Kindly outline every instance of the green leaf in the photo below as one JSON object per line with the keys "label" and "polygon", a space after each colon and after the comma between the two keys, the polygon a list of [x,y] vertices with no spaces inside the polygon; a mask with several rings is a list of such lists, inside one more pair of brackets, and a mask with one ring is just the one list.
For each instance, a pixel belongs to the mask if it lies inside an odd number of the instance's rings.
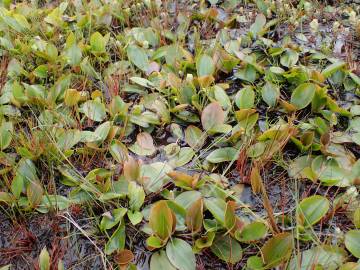
{"label": "green leaf", "polygon": [[125,222],[121,222],[117,229],[116,230],[113,234],[108,241],[105,246],[105,254],[108,255],[112,254],[114,251],[124,249],[125,245],[125,236],[126,238],[125,229]]}
{"label": "green leaf", "polygon": [[257,77],[257,73],[256,70],[253,65],[247,64],[245,67],[238,70],[237,71],[234,75],[235,77],[248,82],[252,82],[251,83],[255,81]]}
{"label": "green leaf", "polygon": [[196,126],[190,125],[185,130],[185,141],[189,146],[195,150],[199,150],[204,145],[206,137],[206,133],[202,132],[202,130]]}
{"label": "green leaf", "polygon": [[37,211],[41,213],[47,213],[52,209],[60,210],[61,211],[66,209],[70,206],[71,202],[72,201],[63,196],[59,195],[50,195],[46,194],[48,195],[44,195],[43,194],[41,203],[36,209]]}
{"label": "green leaf", "polygon": [[166,201],[162,200],[163,201],[159,201],[152,205],[149,218],[149,225],[153,231],[157,236],[163,240],[164,240],[168,239],[171,235],[174,221],[172,212],[168,205]]}
{"label": "green leaf", "polygon": [[127,48],[127,55],[129,60],[137,67],[141,70],[145,72],[147,71],[149,66],[149,62],[148,57],[145,50],[141,48],[136,45],[130,44]]}
{"label": "green leaf", "polygon": [[217,85],[215,85],[214,88],[214,94],[215,98],[221,105],[225,110],[231,107],[231,102],[229,97],[223,88]]}
{"label": "green leaf", "polygon": [[266,82],[266,83],[262,88],[261,92],[263,100],[271,107],[273,107],[275,106],[280,95],[280,92],[279,87],[270,82]]}
{"label": "green leaf", "polygon": [[282,55],[280,59],[280,63],[284,66],[290,68],[294,66],[298,61],[299,57],[299,54],[293,50],[289,49],[287,49],[283,55]]}
{"label": "green leaf", "polygon": [[145,193],[142,186],[138,185],[136,182],[132,181],[130,183],[129,181],[128,189],[129,205],[131,210],[136,211],[140,210],[141,206],[143,205],[145,198]]}
{"label": "green leaf", "polygon": [[156,192],[165,184],[170,181],[170,177],[167,176],[167,172],[168,173],[173,170],[172,169],[168,164],[160,162],[157,162],[149,164],[145,164],[141,166],[141,175],[143,179],[146,179],[144,186],[145,190],[152,192]]}
{"label": "green leaf", "polygon": [[215,71],[215,66],[212,58],[209,56],[205,54],[202,54],[202,55],[198,57],[196,63],[197,73],[199,77],[213,75],[213,74]]}
{"label": "green leaf", "polygon": [[7,148],[10,144],[12,140],[13,126],[12,122],[2,122],[2,123],[0,127],[0,150],[2,151]]}
{"label": "green leaf", "polygon": [[119,208],[115,209],[111,210],[113,211],[107,212],[102,215],[103,217],[100,223],[100,229],[103,231],[110,229],[119,223],[123,218],[127,211],[127,209],[125,208]]}
{"label": "green leaf", "polygon": [[274,268],[283,262],[289,259],[294,245],[293,238],[292,234],[288,233],[281,233],[276,235],[271,238],[265,243],[261,249],[261,252],[263,256],[264,261],[266,265],[266,269],[270,269]]}
{"label": "green leaf", "polygon": [[104,104],[99,100],[89,100],[82,105],[81,109],[84,114],[90,119],[97,122],[100,122],[104,120],[106,116],[106,109]]}
{"label": "green leaf", "polygon": [[46,248],[47,247],[44,247],[41,252],[39,256],[39,264],[40,270],[50,270],[50,257],[48,252]]}
{"label": "green leaf", "polygon": [[121,141],[113,140],[109,148],[109,151],[113,158],[118,162],[122,164],[127,160],[128,156],[128,151],[125,145],[120,142]]}
{"label": "green leaf", "polygon": [[175,202],[179,205],[185,209],[187,209],[196,201],[200,198],[201,198],[201,194],[199,191],[195,191],[194,190],[190,191],[186,191],[181,193],[175,198]]}
{"label": "green leaf", "polygon": [[160,248],[164,246],[166,244],[167,240],[168,239],[164,240],[163,240],[158,237],[154,235],[149,236],[146,240],[146,245],[151,248]]}
{"label": "green leaf", "polygon": [[345,245],[346,247],[352,254],[354,256],[357,258],[360,258],[360,230],[349,230],[345,235]]}
{"label": "green leaf", "polygon": [[322,71],[322,75],[326,78],[330,77],[333,74],[337,71],[343,68],[346,64],[345,62],[339,60],[334,63],[333,63],[328,66]]}
{"label": "green leaf", "polygon": [[225,217],[226,203],[225,201],[219,198],[208,198],[206,199],[205,200],[205,204],[206,208],[208,209],[215,218],[216,220],[222,224],[224,224]]}
{"label": "green leaf", "polygon": [[[339,269],[339,266],[343,265],[346,260],[347,255],[345,250],[336,246],[322,245],[304,251],[299,255],[293,257],[289,264],[289,270],[300,270],[319,269],[334,270]],[[300,256],[301,260],[298,260]]]}
{"label": "green leaf", "polygon": [[186,223],[187,227],[190,231],[194,233],[200,231],[202,226],[203,220],[203,202],[202,198],[201,198],[196,201],[187,209],[186,214]]}
{"label": "green leaf", "polygon": [[210,131],[218,126],[223,124],[225,120],[225,114],[221,106],[218,102],[213,102],[209,104],[203,109],[201,116],[201,122],[203,127],[206,132]]}
{"label": "green leaf", "polygon": [[300,85],[293,91],[291,98],[291,103],[298,109],[302,109],[309,105],[311,102],[315,94],[316,88],[315,84],[311,83],[304,83]]}
{"label": "green leaf", "polygon": [[254,38],[261,30],[262,32],[264,25],[265,27],[266,22],[266,18],[262,13],[258,14],[255,21],[250,27],[249,31],[252,35]]}
{"label": "green leaf", "polygon": [[190,245],[188,243],[181,239],[177,238],[173,238],[168,243],[166,247],[166,253],[169,260],[174,266],[180,270],[195,270],[196,268],[196,261],[195,256]]}
{"label": "green leaf", "polygon": [[235,101],[238,108],[243,109],[249,109],[253,107],[254,106],[255,94],[255,93],[252,87],[245,87],[236,94]]}
{"label": "green leaf", "polygon": [[252,222],[244,227],[241,231],[242,232],[237,232],[235,233],[235,237],[238,241],[243,242],[250,242],[259,240],[265,237],[267,233],[267,226],[262,222]]}
{"label": "green leaf", "polygon": [[110,36],[110,33],[103,37],[99,32],[96,32],[91,35],[90,40],[91,51],[97,53],[102,53],[106,52],[106,45]]}
{"label": "green leaf", "polygon": [[137,211],[129,211],[128,210],[127,215],[130,221],[134,226],[140,223],[141,222],[143,218],[143,214],[141,212]]}
{"label": "green leaf", "polygon": [[239,243],[234,239],[227,234],[228,235],[217,235],[211,247],[211,251],[219,258],[224,261],[228,263],[234,264],[240,261],[242,257],[242,249]]}
{"label": "green leaf", "polygon": [[232,161],[237,159],[238,150],[236,148],[230,147],[225,147],[223,148],[217,149],[211,152],[206,158],[206,160],[212,163],[219,163],[228,161]]}
{"label": "green leaf", "polygon": [[178,167],[180,167],[186,164],[192,160],[195,153],[193,149],[189,147],[182,147],[178,153],[173,157],[169,160],[169,165],[175,168]]}
{"label": "green leaf", "polygon": [[154,86],[154,84],[150,81],[146,79],[139,77],[131,77],[130,80],[134,83],[147,88],[153,88]]}
{"label": "green leaf", "polygon": [[170,262],[164,250],[160,250],[152,255],[150,262],[150,270],[158,270],[162,269],[167,270],[176,270],[176,269]]}
{"label": "green leaf", "polygon": [[29,183],[26,190],[27,192],[27,197],[32,208],[35,208],[41,203],[43,194],[44,192],[43,188],[40,182],[41,181],[36,180],[34,181],[29,181]]}
{"label": "green leaf", "polygon": [[308,227],[316,223],[326,214],[329,209],[329,201],[324,197],[319,195],[315,195],[306,198],[301,201],[298,207],[298,222],[305,227]]}
{"label": "green leaf", "polygon": [[76,41],[75,35],[71,32],[68,37],[66,41],[66,46],[64,54],[66,59],[67,63],[72,66],[76,66],[80,64],[82,56],[82,52],[80,48],[77,46]]}

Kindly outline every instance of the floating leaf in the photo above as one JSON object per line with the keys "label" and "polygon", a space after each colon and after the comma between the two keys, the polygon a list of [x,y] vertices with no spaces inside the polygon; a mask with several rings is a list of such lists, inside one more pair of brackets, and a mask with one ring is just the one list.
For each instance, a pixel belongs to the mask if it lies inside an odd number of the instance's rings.
{"label": "floating leaf", "polygon": [[141,166],[141,170],[140,173],[144,183],[144,188],[149,191],[153,192],[157,192],[163,185],[170,181],[170,177],[166,174],[173,170],[172,169],[168,164],[160,162],[154,162],[156,163],[146,164]]}
{"label": "floating leaf", "polygon": [[137,135],[136,143],[129,147],[129,150],[141,156],[150,155],[154,154],[156,150],[156,149],[153,143],[153,139],[150,134],[146,132],[142,132]]}
{"label": "floating leaf", "polygon": [[130,183],[129,181],[128,189],[129,205],[131,210],[135,211],[139,211],[144,202],[145,198],[145,193],[143,187],[137,184],[136,182],[132,181]]}
{"label": "floating leaf", "polygon": [[218,221],[222,224],[224,223],[225,217],[226,204],[225,201],[219,198],[209,198],[205,199],[205,205],[206,207],[216,219]]}
{"label": "floating leaf", "polygon": [[249,31],[253,36],[254,38],[261,30],[262,32],[264,25],[265,27],[266,21],[266,16],[265,18],[264,14],[260,13],[261,14],[258,14],[255,21],[250,27]]}

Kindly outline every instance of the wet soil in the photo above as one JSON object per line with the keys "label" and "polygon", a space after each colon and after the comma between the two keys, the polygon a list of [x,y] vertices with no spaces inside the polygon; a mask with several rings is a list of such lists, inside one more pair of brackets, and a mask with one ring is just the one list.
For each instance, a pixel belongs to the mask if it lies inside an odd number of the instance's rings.
{"label": "wet soil", "polygon": [[[71,269],[75,270],[86,269],[103,269],[101,260],[97,251],[88,239],[82,235],[65,219],[59,215],[45,214],[33,214],[30,216],[22,216],[13,221],[4,214],[0,211],[0,266],[11,264],[13,269],[19,269],[26,270],[39,269],[38,264],[38,256],[43,248],[46,247],[51,257],[51,269],[56,270],[59,259],[63,261],[65,269]],[[88,226],[89,222],[85,219],[78,218],[76,221],[79,226]]]}

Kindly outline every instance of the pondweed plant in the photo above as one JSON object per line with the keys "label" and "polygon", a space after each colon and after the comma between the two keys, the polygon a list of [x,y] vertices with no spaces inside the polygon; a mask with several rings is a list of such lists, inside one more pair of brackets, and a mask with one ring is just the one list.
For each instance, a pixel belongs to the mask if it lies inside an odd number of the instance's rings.
{"label": "pondweed plant", "polygon": [[[360,269],[360,206],[358,192],[360,180],[360,84],[358,58],[349,48],[358,42],[359,11],[356,6],[331,6],[309,1],[102,1],[25,1],[21,3],[2,2],[0,9],[1,94],[0,99],[0,206],[5,217],[18,225],[37,215],[57,217],[66,234],[74,231],[94,247],[102,269],[175,269],[184,270],[207,269]],[[60,252],[50,238],[35,256],[36,260],[31,269],[75,269],[67,259],[71,250]],[[25,269],[18,256],[8,256],[14,250],[10,243],[0,248],[2,269]],[[288,206],[283,204],[283,197],[290,197]],[[60,241],[65,241],[72,236],[64,235]],[[148,254],[145,264],[140,257]]]}

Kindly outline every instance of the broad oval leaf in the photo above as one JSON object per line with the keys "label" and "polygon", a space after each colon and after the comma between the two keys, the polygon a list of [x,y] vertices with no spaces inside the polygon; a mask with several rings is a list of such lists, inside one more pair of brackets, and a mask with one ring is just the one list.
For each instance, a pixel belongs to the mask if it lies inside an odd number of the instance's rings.
{"label": "broad oval leaf", "polygon": [[181,239],[177,238],[173,238],[168,243],[166,247],[166,253],[169,260],[174,266],[180,270],[195,270],[196,268],[196,261],[195,256],[192,250],[192,248],[188,243]]}
{"label": "broad oval leaf", "polygon": [[237,159],[238,150],[236,148],[230,147],[225,147],[223,148],[217,149],[210,153],[206,158],[206,160],[212,163],[219,163],[228,161],[232,161]]}
{"label": "broad oval leaf", "polygon": [[99,122],[104,120],[106,116],[106,110],[105,106],[101,101],[97,100],[91,100],[86,102],[81,106],[81,108],[82,112],[90,119],[94,121]]}
{"label": "broad oval leaf", "polygon": [[255,93],[252,87],[248,86],[239,91],[236,95],[235,100],[237,107],[241,109],[249,109],[253,107],[254,105],[255,97]]}
{"label": "broad oval leaf", "polygon": [[218,102],[212,102],[206,106],[202,112],[201,117],[201,119],[202,125],[205,131],[208,131],[218,126],[223,124],[225,120],[225,114],[221,106]]}
{"label": "broad oval leaf", "polygon": [[280,63],[284,66],[289,68],[294,66],[298,61],[299,57],[299,54],[293,50],[289,49],[281,56],[280,61]]}
{"label": "broad oval leaf", "polygon": [[241,242],[251,242],[259,240],[265,237],[267,233],[267,226],[262,222],[256,222],[256,221],[247,225],[239,232],[235,234],[236,239]]}
{"label": "broad oval leaf", "polygon": [[209,56],[205,54],[201,54],[203,55],[199,56],[196,63],[197,73],[199,77],[211,75],[213,74],[215,70],[215,66],[212,58]]}
{"label": "broad oval leaf", "polygon": [[275,106],[280,95],[280,91],[278,87],[274,84],[270,82],[266,82],[266,83],[262,88],[261,92],[263,100],[267,103],[268,106],[273,107]]}
{"label": "broad oval leaf", "polygon": [[150,262],[150,270],[158,270],[162,269],[171,270],[176,270],[176,269],[170,262],[164,250],[160,250],[152,255]]}
{"label": "broad oval leaf", "polygon": [[298,109],[302,109],[309,105],[311,102],[315,94],[316,88],[315,84],[311,83],[304,83],[300,85],[293,91],[291,98],[291,103]]}
{"label": "broad oval leaf", "polygon": [[261,252],[263,256],[263,259],[266,265],[266,269],[274,268],[282,262],[288,260],[291,255],[292,250],[294,245],[292,233],[281,233],[276,235],[271,238],[265,243],[261,249]]}
{"label": "broad oval leaf", "polygon": [[168,206],[167,202],[163,200],[164,201],[159,201],[154,204],[151,209],[150,214],[149,220],[149,224],[151,228],[157,236],[163,240],[167,239],[171,236],[172,232],[173,224],[174,223],[172,211],[171,210]]}
{"label": "broad oval leaf", "polygon": [[187,227],[191,232],[195,233],[201,230],[202,225],[203,221],[203,202],[202,198],[201,198],[196,201],[187,209],[186,216],[186,223]]}
{"label": "broad oval leaf", "polygon": [[345,245],[348,250],[357,258],[360,258],[360,230],[349,230],[345,235]]}
{"label": "broad oval leaf", "polygon": [[188,145],[195,150],[197,150],[201,149],[201,148],[205,142],[206,137],[206,133],[204,132],[199,128],[195,126],[191,125],[185,129],[185,140]]}
{"label": "broad oval leaf", "polygon": [[326,214],[329,209],[329,202],[325,197],[318,195],[313,195],[315,196],[308,197],[301,201],[298,207],[298,222],[305,227],[308,227],[316,223]]}
{"label": "broad oval leaf", "polygon": [[130,44],[127,48],[127,55],[129,60],[137,67],[141,70],[145,72],[147,71],[149,66],[149,62],[148,57],[145,50],[142,48],[141,48],[136,45]]}
{"label": "broad oval leaf", "polygon": [[211,247],[211,251],[219,258],[224,261],[232,264],[236,263],[240,261],[242,257],[242,249],[239,243],[234,239],[227,234],[228,235],[217,235]]}

